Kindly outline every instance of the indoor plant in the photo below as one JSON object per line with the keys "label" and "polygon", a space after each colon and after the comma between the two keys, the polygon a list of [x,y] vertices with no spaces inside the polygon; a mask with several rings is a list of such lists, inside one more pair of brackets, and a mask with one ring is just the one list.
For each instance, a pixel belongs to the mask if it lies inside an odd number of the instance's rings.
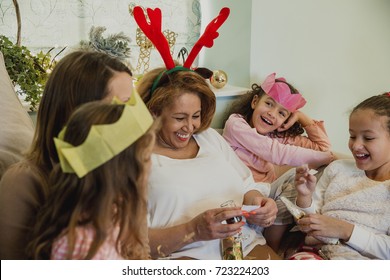
{"label": "indoor plant", "polygon": [[32,54],[28,48],[24,46],[19,46],[15,44],[5,36],[0,35],[0,50],[3,54],[7,71],[11,79],[15,86],[17,93],[25,96],[25,101],[29,103],[31,111],[36,111],[41,98],[48,74],[54,66],[55,62],[51,57],[50,50],[46,53],[40,52],[36,55]]}

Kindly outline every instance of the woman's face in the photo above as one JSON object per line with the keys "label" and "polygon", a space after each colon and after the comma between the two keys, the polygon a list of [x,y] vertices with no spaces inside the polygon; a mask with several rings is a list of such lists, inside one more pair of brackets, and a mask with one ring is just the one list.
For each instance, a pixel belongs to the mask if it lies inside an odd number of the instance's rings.
{"label": "woman's face", "polygon": [[352,113],[349,119],[349,128],[350,138],[348,144],[356,163],[356,166],[360,169],[366,171],[366,174],[369,178],[374,179],[387,177],[390,172],[390,153],[386,152],[390,150],[390,134],[387,127],[388,117],[376,115],[374,111],[370,109],[361,109]]}
{"label": "woman's face", "polygon": [[162,127],[159,135],[162,141],[171,148],[178,149],[183,148],[187,146],[192,136],[201,125],[201,101],[198,95],[191,93],[185,93],[176,98],[172,105],[163,109],[161,115],[162,123]]}
{"label": "woman's face", "polygon": [[133,92],[133,78],[126,72],[115,72],[114,76],[111,78],[107,86],[108,88],[108,95],[105,99],[109,100],[111,101],[114,96],[118,98],[120,101],[125,102],[129,100],[131,95]]}
{"label": "woman's face", "polygon": [[274,131],[283,125],[290,115],[290,113],[287,109],[277,102],[272,98],[266,94],[264,94],[259,98],[258,96],[254,96],[251,105],[253,110],[253,114],[250,123],[250,125],[256,129],[259,134],[266,135]]}

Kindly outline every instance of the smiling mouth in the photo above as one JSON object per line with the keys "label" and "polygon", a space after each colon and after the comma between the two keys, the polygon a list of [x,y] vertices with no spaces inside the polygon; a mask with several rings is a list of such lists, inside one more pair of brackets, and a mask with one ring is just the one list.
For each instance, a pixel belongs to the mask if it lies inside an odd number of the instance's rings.
{"label": "smiling mouth", "polygon": [[271,126],[274,124],[269,120],[263,117],[261,117],[262,121]]}
{"label": "smiling mouth", "polygon": [[355,157],[360,160],[363,160],[368,158],[371,156],[368,154],[361,153],[359,154],[355,154]]}
{"label": "smiling mouth", "polygon": [[192,135],[190,134],[184,134],[176,133],[176,136],[180,139],[178,140],[184,141],[188,140],[188,138]]}

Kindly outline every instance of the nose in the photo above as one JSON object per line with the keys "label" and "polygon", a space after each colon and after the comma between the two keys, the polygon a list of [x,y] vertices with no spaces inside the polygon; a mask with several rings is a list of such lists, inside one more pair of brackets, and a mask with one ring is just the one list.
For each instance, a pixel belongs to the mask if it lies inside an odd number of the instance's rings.
{"label": "nose", "polygon": [[192,120],[193,119],[187,119],[187,120],[182,129],[186,132],[189,133],[193,132],[195,127],[194,128],[194,124]]}
{"label": "nose", "polygon": [[357,151],[361,149],[362,149],[363,145],[363,143],[360,139],[356,138],[357,139],[350,139],[350,149],[353,151]]}
{"label": "nose", "polygon": [[268,116],[270,116],[271,118],[275,118],[276,110],[277,109],[271,109],[267,112]]}

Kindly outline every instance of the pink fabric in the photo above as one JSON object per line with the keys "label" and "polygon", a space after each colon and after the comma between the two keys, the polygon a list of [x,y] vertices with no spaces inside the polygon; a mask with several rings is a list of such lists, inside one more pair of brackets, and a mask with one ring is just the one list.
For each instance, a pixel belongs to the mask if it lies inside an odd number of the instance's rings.
{"label": "pink fabric", "polygon": [[[85,259],[85,258],[92,243],[94,238],[95,232],[92,226],[86,226],[82,227],[76,227],[76,235],[75,250],[74,248],[72,259],[77,260]],[[91,259],[98,260],[121,260],[124,258],[116,251],[115,244],[118,233],[118,229],[114,230],[112,235],[108,236],[97,252]],[[68,235],[66,234],[58,238],[53,244],[52,248],[51,259],[58,260],[62,260],[66,259],[67,252],[68,248]]]}
{"label": "pink fabric", "polygon": [[313,124],[304,128],[308,136],[301,136],[285,138],[273,138],[266,136],[260,134],[245,121],[241,115],[237,114],[232,114],[226,122],[223,132],[223,136],[234,150],[241,160],[251,169],[254,178],[256,182],[273,182],[276,178],[275,169],[275,165],[282,165],[297,166],[309,163],[313,164],[325,161],[331,162],[334,156],[327,152],[331,146],[322,122],[317,121]]}
{"label": "pink fabric", "polygon": [[[273,98],[277,102],[287,109],[291,112],[295,112],[297,110],[301,108],[306,104],[306,100],[302,96],[300,93],[292,94],[290,89],[288,85],[284,83],[280,82],[275,82],[276,73],[273,73],[268,76],[262,84],[261,87],[267,95]],[[280,80],[285,81],[285,78],[279,77]]]}

